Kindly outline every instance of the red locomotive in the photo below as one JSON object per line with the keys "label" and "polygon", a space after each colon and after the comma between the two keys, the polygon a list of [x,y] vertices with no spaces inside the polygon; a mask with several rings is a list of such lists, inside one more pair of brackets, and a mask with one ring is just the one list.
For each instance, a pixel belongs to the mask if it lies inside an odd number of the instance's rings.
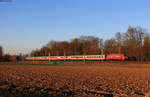
{"label": "red locomotive", "polygon": [[123,54],[107,54],[106,56],[106,60],[124,60],[128,58]]}

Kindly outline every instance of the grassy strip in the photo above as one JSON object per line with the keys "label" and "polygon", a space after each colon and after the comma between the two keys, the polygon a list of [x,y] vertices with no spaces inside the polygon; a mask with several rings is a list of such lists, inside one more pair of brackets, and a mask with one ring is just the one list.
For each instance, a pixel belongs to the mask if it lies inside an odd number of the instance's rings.
{"label": "grassy strip", "polygon": [[44,66],[42,65],[47,66],[102,66],[106,67],[104,66],[109,67],[118,67],[133,68],[150,68],[150,64],[148,65],[144,65],[144,63],[139,63],[141,64],[137,63],[123,62],[101,62],[97,64],[93,63],[94,64],[88,63],[81,63],[83,62],[79,63],[67,63],[63,62],[65,63],[54,62],[48,63],[50,62],[42,62],[44,63],[38,62],[0,62],[0,65],[7,65],[11,66],[18,65],[27,66],[25,65],[29,66],[27,65],[38,66]]}
{"label": "grassy strip", "polygon": [[0,65],[53,65],[55,64],[43,63],[39,63],[27,62],[0,62]]}

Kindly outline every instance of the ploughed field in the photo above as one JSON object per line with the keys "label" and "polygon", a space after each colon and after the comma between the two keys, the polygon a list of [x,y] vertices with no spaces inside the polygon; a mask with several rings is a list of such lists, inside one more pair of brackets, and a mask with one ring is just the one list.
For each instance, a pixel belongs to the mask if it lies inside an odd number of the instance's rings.
{"label": "ploughed field", "polygon": [[11,66],[3,65],[5,66],[0,66],[0,96],[5,97],[59,97],[149,97],[148,95],[150,92],[150,68],[144,68],[146,67],[141,68],[131,67],[124,66],[126,67],[116,66]]}

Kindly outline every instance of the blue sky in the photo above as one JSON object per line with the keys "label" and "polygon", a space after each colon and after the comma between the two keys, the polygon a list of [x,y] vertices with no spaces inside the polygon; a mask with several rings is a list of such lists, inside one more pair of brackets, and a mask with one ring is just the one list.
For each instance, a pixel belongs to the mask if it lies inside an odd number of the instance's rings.
{"label": "blue sky", "polygon": [[128,26],[140,26],[145,28],[149,30],[150,24],[150,0],[12,0],[12,2],[0,2],[0,45],[2,45],[4,49],[5,53],[15,54],[24,53],[28,53],[34,49],[39,48],[47,43],[51,40],[69,40],[73,38],[78,37],[82,35],[90,35],[95,36],[106,39],[110,38],[114,36],[116,32],[126,32]]}

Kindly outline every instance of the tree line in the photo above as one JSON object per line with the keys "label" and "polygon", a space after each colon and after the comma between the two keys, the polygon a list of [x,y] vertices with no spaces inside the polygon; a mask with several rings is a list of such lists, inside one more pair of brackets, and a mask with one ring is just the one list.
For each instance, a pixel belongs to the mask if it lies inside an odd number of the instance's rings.
{"label": "tree line", "polygon": [[27,55],[21,55],[23,54],[16,55],[4,54],[3,49],[2,45],[1,47],[0,45],[0,62],[11,62],[24,61],[24,60]]}
{"label": "tree line", "polygon": [[[72,39],[69,41],[51,41],[39,49],[33,50],[30,55],[31,56],[58,56],[77,55],[88,55],[107,54],[118,54],[122,53],[124,54],[130,59],[138,61],[150,61],[150,35],[146,29],[139,27],[132,27],[130,25],[126,32],[122,33],[121,32],[117,32],[113,38],[107,39],[105,40],[101,38],[99,38],[95,36],[81,36],[77,38]],[[3,54],[2,46],[0,46],[0,61],[12,60],[25,58],[20,55],[16,56],[4,55]]]}
{"label": "tree line", "polygon": [[105,40],[104,39],[93,36],[82,36],[78,38],[75,38],[70,41],[51,41],[46,44],[46,45],[39,49],[34,50],[31,52],[31,56],[57,56],[76,55],[87,55],[106,54],[117,54],[122,53],[129,57],[130,59],[140,61],[150,61],[150,35],[146,29],[139,27],[133,27],[129,26],[129,27],[125,33],[117,32],[115,36],[113,38]]}

